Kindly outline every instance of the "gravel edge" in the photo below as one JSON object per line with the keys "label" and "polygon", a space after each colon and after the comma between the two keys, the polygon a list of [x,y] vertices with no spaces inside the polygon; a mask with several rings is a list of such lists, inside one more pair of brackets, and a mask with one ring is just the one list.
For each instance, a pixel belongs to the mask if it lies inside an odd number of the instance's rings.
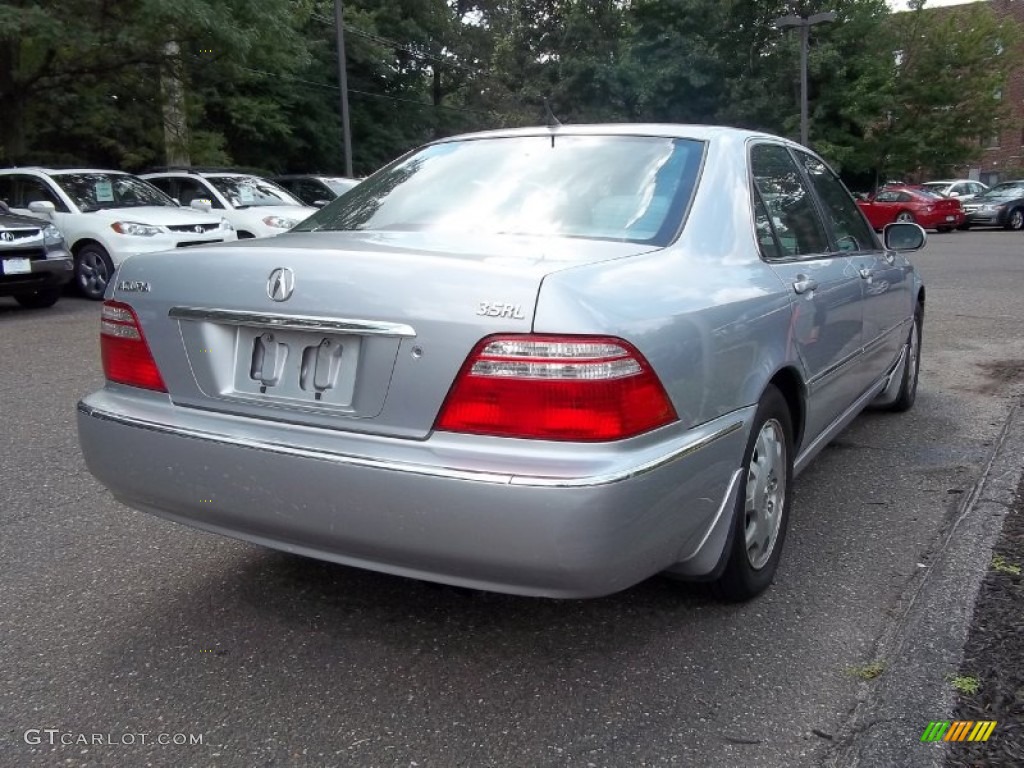
{"label": "gravel edge", "polygon": [[991,561],[992,549],[1001,532],[1004,520],[1012,510],[1024,467],[1024,411],[1015,399],[985,469],[930,553],[929,563],[904,589],[891,622],[876,644],[875,658],[885,669],[875,680],[864,683],[847,732],[828,752],[824,764],[833,768],[875,768],[881,766],[924,768],[944,768],[948,745],[920,742],[920,737],[930,720],[951,720],[956,698],[949,679],[959,671],[979,591]]}

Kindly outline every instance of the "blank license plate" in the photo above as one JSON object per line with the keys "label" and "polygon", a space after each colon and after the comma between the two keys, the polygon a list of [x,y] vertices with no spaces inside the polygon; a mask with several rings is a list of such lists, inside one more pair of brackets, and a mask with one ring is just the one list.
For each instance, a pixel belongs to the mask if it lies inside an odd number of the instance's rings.
{"label": "blank license plate", "polygon": [[27,258],[2,259],[2,273],[9,275],[31,273],[31,260]]}
{"label": "blank license plate", "polygon": [[948,215],[945,217],[946,221],[955,221],[955,218],[957,218],[953,215]]}

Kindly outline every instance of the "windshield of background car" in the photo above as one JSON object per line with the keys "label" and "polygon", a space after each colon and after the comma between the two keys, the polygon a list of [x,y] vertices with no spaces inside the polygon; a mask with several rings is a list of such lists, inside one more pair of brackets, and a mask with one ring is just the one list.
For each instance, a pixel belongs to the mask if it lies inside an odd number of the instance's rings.
{"label": "windshield of background car", "polygon": [[147,206],[160,206],[179,207],[172,199],[147,181],[126,174],[86,173],[62,173],[51,175],[54,180],[82,212],[93,212],[98,210]]}
{"label": "windshield of background car", "polygon": [[251,207],[291,205],[298,206],[302,204],[282,188],[271,182],[260,178],[244,176],[205,177],[209,183],[213,186],[226,198],[233,208],[242,209]]}
{"label": "windshield of background car", "polygon": [[340,178],[328,178],[323,181],[336,195],[340,195],[352,188],[356,186],[359,182],[355,180],[344,179]]}
{"label": "windshield of background car", "polygon": [[1017,183],[1007,183],[1009,184],[999,185],[993,187],[978,197],[988,199],[1010,199],[1024,197],[1024,185]]}
{"label": "windshield of background car", "polygon": [[337,231],[362,230],[423,231],[463,234],[472,236],[507,234],[591,238],[666,245],[674,238],[694,191],[705,144],[695,140],[654,137],[553,135],[472,139],[431,145],[377,173],[297,226],[294,231]]}

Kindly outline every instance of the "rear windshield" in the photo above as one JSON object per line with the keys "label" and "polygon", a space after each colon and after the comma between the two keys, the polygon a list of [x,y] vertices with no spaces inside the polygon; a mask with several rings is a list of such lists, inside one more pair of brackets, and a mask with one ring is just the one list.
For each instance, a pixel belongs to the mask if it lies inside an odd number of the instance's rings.
{"label": "rear windshield", "polygon": [[461,140],[429,146],[373,175],[296,227],[294,231],[432,231],[471,235],[512,234],[590,238],[665,245],[672,240],[693,194],[704,148],[702,141],[649,137],[547,135],[543,136]]}

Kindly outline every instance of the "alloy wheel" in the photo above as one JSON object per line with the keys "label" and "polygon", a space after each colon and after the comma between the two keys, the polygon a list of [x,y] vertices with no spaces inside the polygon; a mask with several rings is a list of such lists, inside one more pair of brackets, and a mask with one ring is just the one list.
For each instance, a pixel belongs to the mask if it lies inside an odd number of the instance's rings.
{"label": "alloy wheel", "polygon": [[777,540],[786,496],[786,444],[782,425],[776,419],[769,419],[763,424],[756,440],[747,471],[746,496],[744,511],[744,531],[747,555],[752,569],[761,569],[769,560]]}
{"label": "alloy wheel", "polygon": [[79,269],[78,282],[83,292],[90,297],[102,296],[110,277],[110,272],[106,262],[102,255],[94,250],[88,249],[79,254]]}

